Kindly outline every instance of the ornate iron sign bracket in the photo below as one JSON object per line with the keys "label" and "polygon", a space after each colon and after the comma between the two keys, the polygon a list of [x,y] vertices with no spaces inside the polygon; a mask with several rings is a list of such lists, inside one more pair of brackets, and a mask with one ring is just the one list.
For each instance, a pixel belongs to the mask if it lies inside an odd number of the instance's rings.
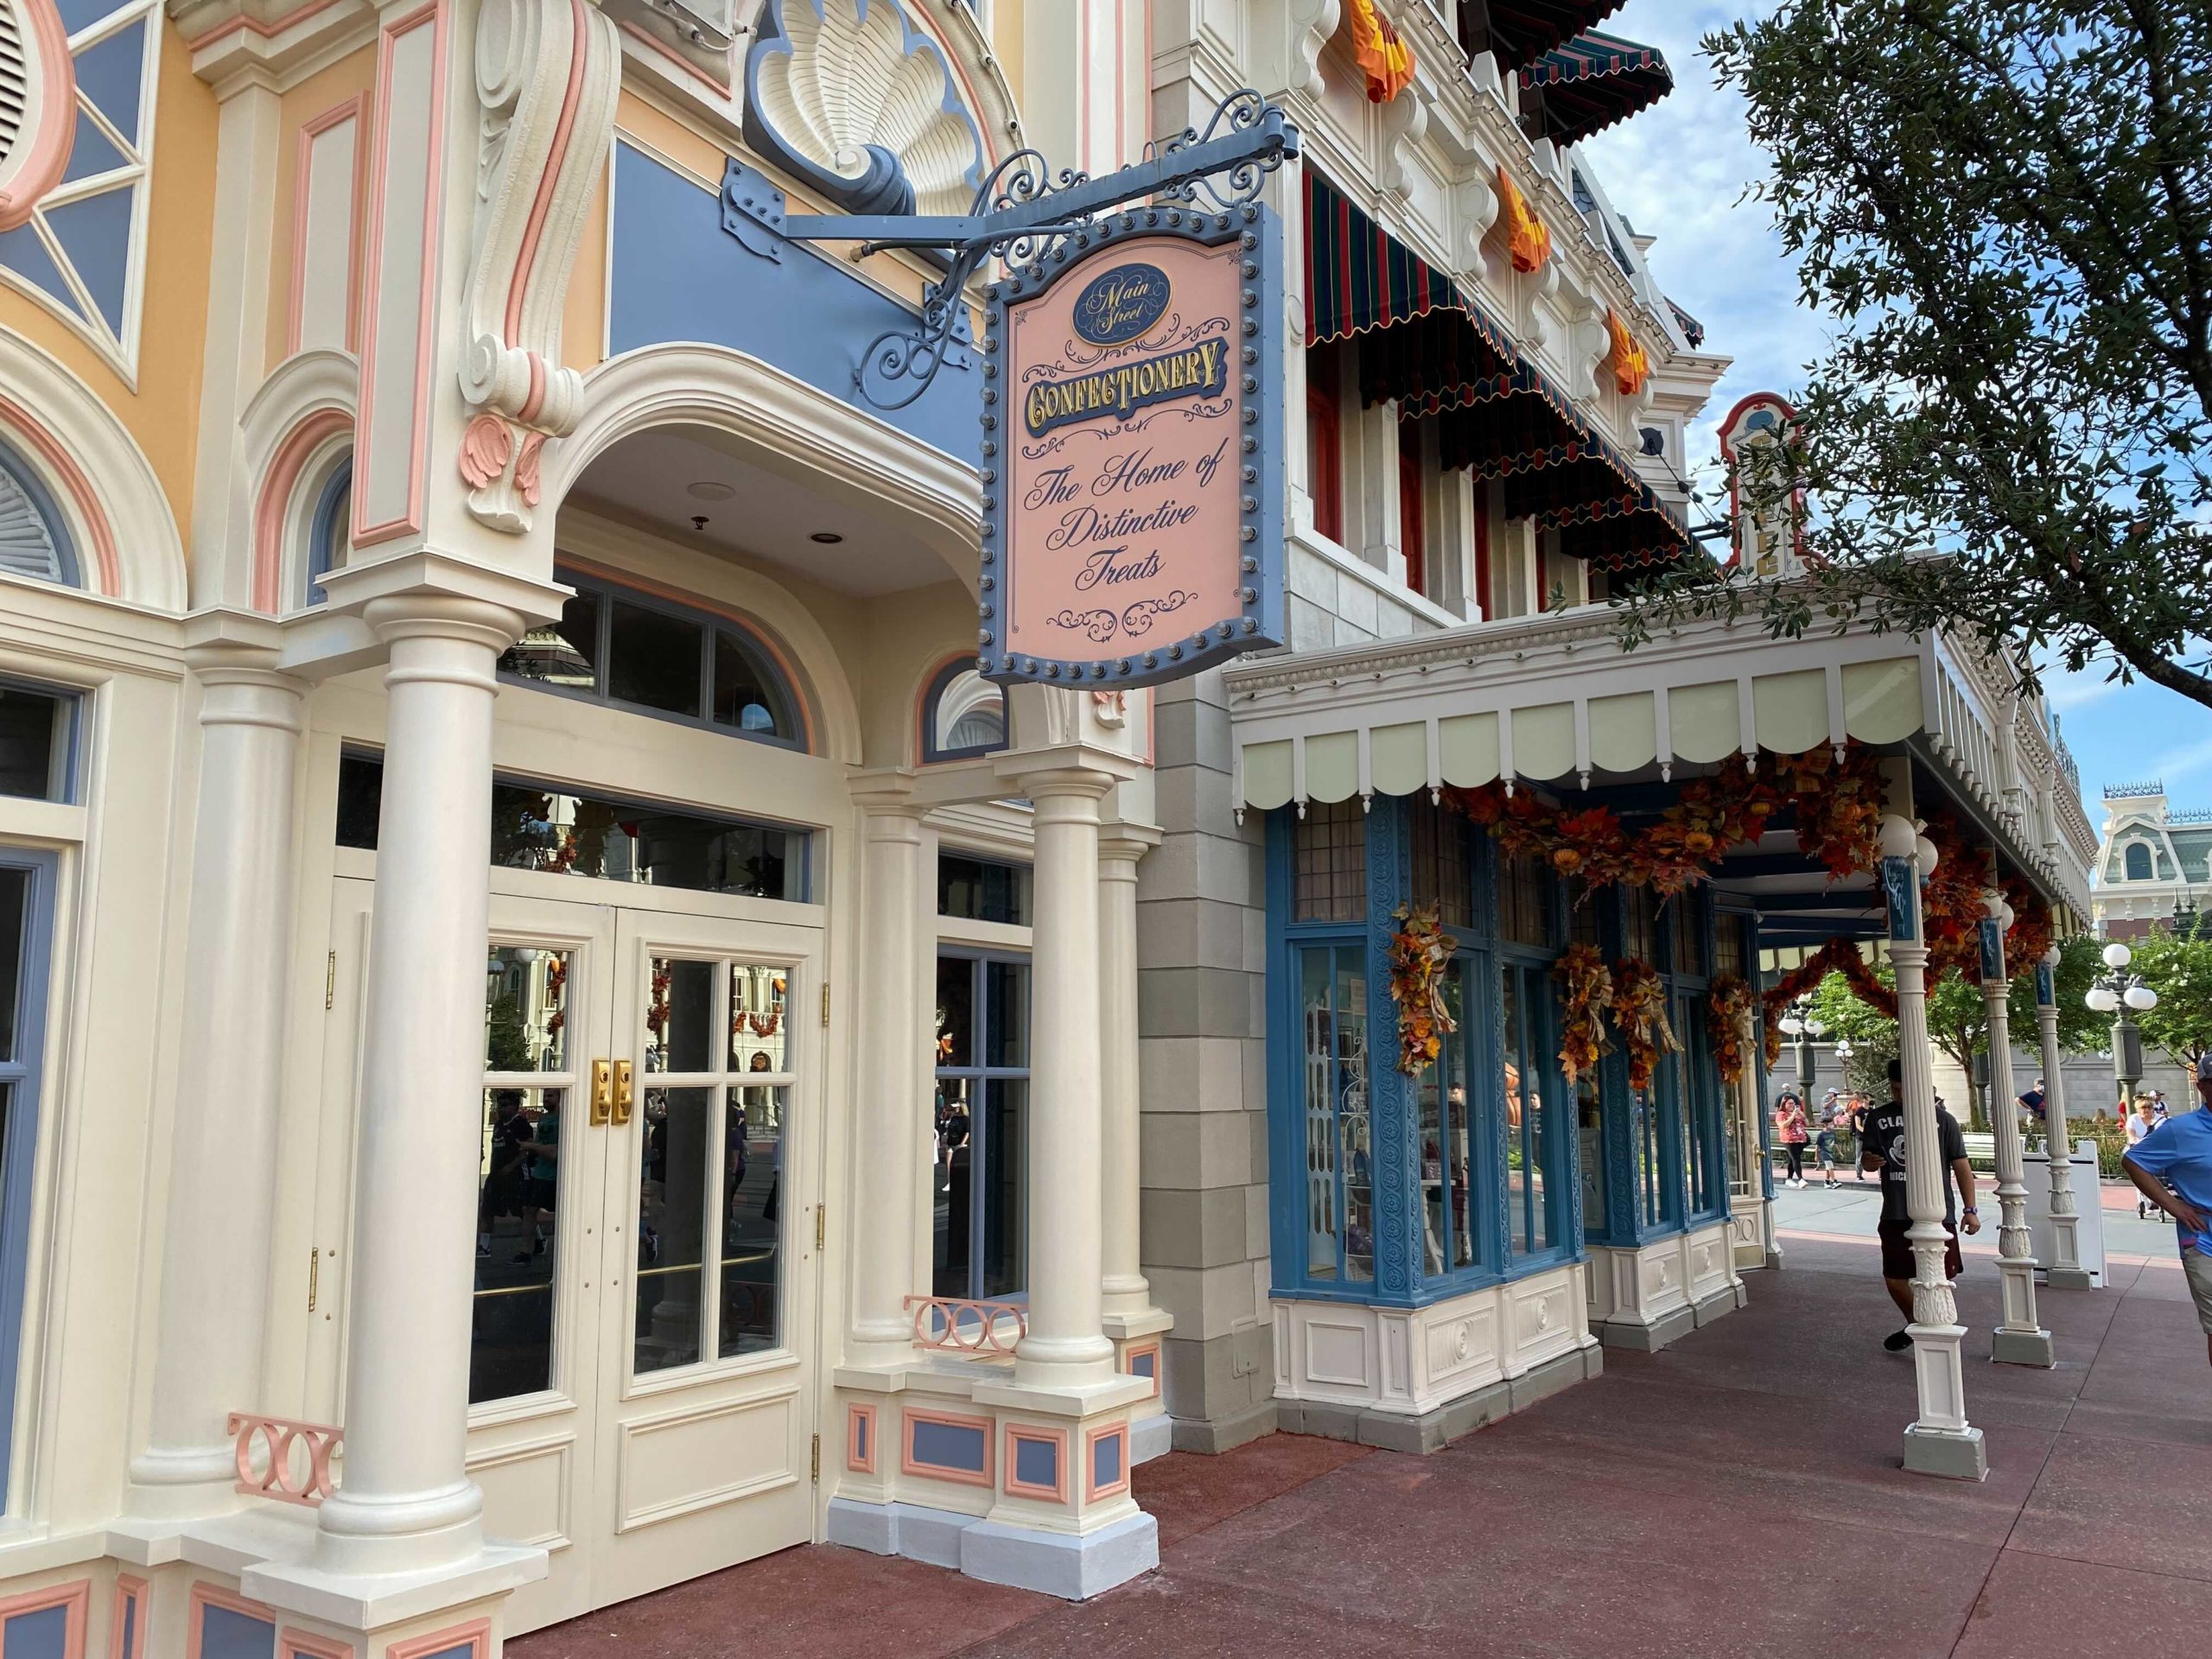
{"label": "ornate iron sign bracket", "polygon": [[734,214],[763,223],[784,239],[859,242],[862,254],[892,247],[935,250],[947,256],[948,269],[926,289],[916,324],[878,335],[862,354],[855,376],[858,395],[879,410],[903,409],[922,396],[951,353],[964,346],[967,282],[995,255],[1037,271],[1069,256],[1065,243],[1086,238],[1101,213],[1141,199],[1197,204],[1201,194],[1224,211],[1256,200],[1268,175],[1299,152],[1299,135],[1281,111],[1249,88],[1223,99],[1205,125],[1149,147],[1145,161],[1097,179],[1065,168],[1055,175],[1039,151],[1025,149],[1007,157],[982,181],[969,215],[785,215],[758,184],[725,181],[725,222]]}

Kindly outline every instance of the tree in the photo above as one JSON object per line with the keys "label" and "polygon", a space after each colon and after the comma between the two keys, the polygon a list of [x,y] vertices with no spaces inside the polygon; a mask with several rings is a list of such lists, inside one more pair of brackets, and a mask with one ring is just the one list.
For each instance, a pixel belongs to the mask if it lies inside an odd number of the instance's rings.
{"label": "tree", "polygon": [[1808,304],[1828,318],[1829,347],[1808,371],[1794,452],[1753,490],[1772,503],[1802,484],[1815,506],[1805,543],[1820,563],[1802,584],[1713,580],[1703,561],[1628,598],[1622,632],[1631,645],[1675,616],[1756,612],[1778,637],[1857,616],[1877,630],[1959,630],[2011,655],[2024,680],[2037,662],[2140,676],[2212,707],[2212,669],[2202,635],[2212,606],[2212,37],[2201,9],[2134,0],[1907,0],[1877,5],[1786,0],[1774,11],[1706,37],[1719,82],[1740,90],[1771,172],[1752,192],[1770,203]]}
{"label": "tree", "polygon": [[2212,1048],[2212,938],[2177,936],[2162,929],[2133,944],[2133,970],[2140,974],[2159,997],[2158,1007],[2136,1017],[2145,1038],[2193,1074],[2198,1058]]}

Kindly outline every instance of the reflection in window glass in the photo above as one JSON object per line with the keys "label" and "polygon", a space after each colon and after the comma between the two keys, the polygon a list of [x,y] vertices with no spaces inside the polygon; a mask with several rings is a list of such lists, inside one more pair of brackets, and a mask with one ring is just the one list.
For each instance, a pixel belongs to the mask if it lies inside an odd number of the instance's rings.
{"label": "reflection in window glass", "polygon": [[781,965],[740,963],[731,963],[731,1033],[730,1070],[747,1073],[780,1073],[787,1071],[785,1014],[787,972]]}
{"label": "reflection in window glass", "polygon": [[1549,867],[1540,855],[1531,854],[1511,857],[1501,856],[1498,861],[1499,936],[1506,941],[1541,949],[1555,948],[1556,941],[1553,899],[1554,880]]}
{"label": "reflection in window glass", "polygon": [[1676,896],[1668,907],[1672,947],[1672,971],[1678,975],[1704,978],[1707,971],[1702,897],[1694,892]]}
{"label": "reflection in window glass", "polygon": [[1582,1211],[1586,1237],[1603,1236],[1607,1231],[1606,1192],[1603,1131],[1603,1110],[1599,1072],[1586,1071],[1578,1077],[1575,1087]]}
{"label": "reflection in window glass", "polygon": [[1004,693],[999,686],[984,680],[975,669],[955,664],[942,671],[927,692],[924,714],[925,760],[963,758],[1004,748],[1007,738]]}
{"label": "reflection in window glass", "polygon": [[1294,879],[1293,919],[1299,921],[1357,921],[1364,919],[1366,908],[1366,815],[1359,800],[1338,803],[1309,803],[1306,816],[1293,823]]}
{"label": "reflection in window glass", "polygon": [[1316,945],[1300,950],[1305,1052],[1306,1197],[1306,1268],[1310,1278],[1366,1283],[1374,1278],[1372,1172],[1369,1110],[1366,985],[1363,950],[1357,946]]}
{"label": "reflection in window glass", "polygon": [[932,1292],[938,1296],[977,1298],[1019,1296],[1027,1287],[1030,968],[1025,958],[947,950],[937,963],[934,1120]]}
{"label": "reflection in window glass", "polygon": [[1661,966],[1657,954],[1657,899],[1649,887],[1637,887],[1626,890],[1624,956],[1656,967]]}
{"label": "reflection in window glass", "polygon": [[597,690],[601,608],[598,594],[579,590],[564,601],[561,618],[551,625],[533,628],[503,654],[498,664],[498,671],[537,683],[588,691]]}
{"label": "reflection in window glass", "polygon": [[651,999],[646,1017],[647,1036],[645,1069],[649,1072],[700,1073],[714,1069],[712,1056],[718,995],[718,964],[709,961],[656,957],[651,963]]}
{"label": "reflection in window glass", "polygon": [[480,1194],[471,1338],[469,1398],[471,1404],[538,1392],[554,1386],[554,1341],[556,1312],[560,1166],[567,1089],[488,1086],[482,1092]]}
{"label": "reflection in window glass", "polygon": [[638,1203],[633,1370],[640,1374],[690,1364],[702,1356],[706,1301],[705,1237],[708,1185],[712,1170],[721,1090],[709,1087],[645,1089],[641,1110],[645,1138]]}
{"label": "reflection in window glass", "polygon": [[1461,957],[1446,965],[1440,987],[1447,1014],[1460,1030],[1445,1039],[1438,1058],[1423,1070],[1414,1084],[1416,1118],[1421,1143],[1420,1177],[1422,1201],[1424,1274],[1433,1277],[1471,1263],[1472,1258],[1468,1210],[1470,1154],[1465,1069],[1462,1059],[1467,1040],[1463,982],[1466,959]]}
{"label": "reflection in window glass", "polygon": [[1734,912],[1722,912],[1716,916],[1714,931],[1715,951],[1713,967],[1715,976],[1745,976],[1743,930],[1739,916]]}
{"label": "reflection in window glass", "polygon": [[1505,1075],[1509,1185],[1513,1249],[1516,1255],[1531,1255],[1548,1249],[1554,1240],[1549,1184],[1553,1166],[1554,1128],[1543,1091],[1550,1071],[1548,1056],[1549,981],[1547,969],[1507,965],[1500,969]]}
{"label": "reflection in window glass", "polygon": [[526,945],[493,945],[489,955],[485,1069],[493,1072],[556,1072],[567,1071],[568,957],[565,952]]}
{"label": "reflection in window glass", "polygon": [[1337,1277],[1340,1236],[1335,1102],[1332,1085],[1335,1041],[1331,994],[1333,985],[1332,950],[1319,947],[1300,951],[1303,1053],[1306,1243],[1306,1272],[1309,1279],[1332,1281]]}
{"label": "reflection in window glass", "polygon": [[1440,921],[1449,926],[1472,927],[1472,878],[1468,860],[1469,823],[1459,815],[1440,807],[1421,797],[1409,806],[1412,857],[1412,899],[1416,906],[1436,903]]}
{"label": "reflection in window glass", "polygon": [[[781,1182],[785,1148],[785,1118],[788,1089],[749,1087],[730,1090],[723,1161],[719,1352],[723,1358],[779,1346]],[[754,1050],[754,1058],[766,1058],[766,1051]]]}
{"label": "reflection in window glass", "polygon": [[607,695],[614,701],[695,718],[701,714],[701,679],[704,629],[699,622],[615,598],[612,602],[607,682]]}
{"label": "reflection in window glass", "polygon": [[1030,866],[1002,862],[949,852],[938,855],[938,913],[942,916],[1023,926],[1031,925],[1033,872]]}
{"label": "reflection in window glass", "polygon": [[1030,967],[1027,962],[991,960],[984,963],[986,1005],[984,1065],[995,1069],[1027,1069],[1029,1062]]}
{"label": "reflection in window glass", "polygon": [[69,792],[65,772],[68,745],[68,722],[75,699],[0,684],[0,795],[48,800],[67,800]]}
{"label": "reflection in window glass", "polygon": [[22,1000],[25,927],[32,875],[31,870],[15,867],[0,867],[0,1063],[19,1059],[17,1024]]}
{"label": "reflection in window glass", "polygon": [[1028,1079],[1025,1077],[988,1077],[984,1081],[984,1134],[982,1141],[988,1153],[983,1174],[982,1294],[995,1299],[1017,1294],[1027,1288],[1028,1126]]}
{"label": "reflection in window glass", "polygon": [[726,628],[715,634],[713,696],[715,721],[753,734],[795,739],[800,734],[779,685],[748,644]]}

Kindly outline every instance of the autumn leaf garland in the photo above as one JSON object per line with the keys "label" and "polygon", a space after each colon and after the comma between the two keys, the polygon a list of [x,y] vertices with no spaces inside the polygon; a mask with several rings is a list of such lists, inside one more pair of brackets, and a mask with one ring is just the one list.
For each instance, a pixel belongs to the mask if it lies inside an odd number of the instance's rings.
{"label": "autumn leaf garland", "polygon": [[1414,1076],[1434,1061],[1441,1051],[1441,1038],[1456,1031],[1457,1024],[1446,1007],[1442,992],[1443,973],[1454,950],[1453,940],[1442,928],[1436,904],[1400,906],[1392,913],[1401,925],[1391,938],[1389,994],[1397,1005],[1400,1047],[1397,1069],[1405,1075]]}

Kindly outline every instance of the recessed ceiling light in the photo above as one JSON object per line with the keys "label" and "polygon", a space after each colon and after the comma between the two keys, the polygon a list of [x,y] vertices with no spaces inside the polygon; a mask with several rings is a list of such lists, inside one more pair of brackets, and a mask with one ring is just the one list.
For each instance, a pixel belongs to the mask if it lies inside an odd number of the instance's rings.
{"label": "recessed ceiling light", "polygon": [[708,501],[723,501],[733,498],[736,493],[734,486],[717,480],[698,480],[687,486],[687,493],[695,499]]}
{"label": "recessed ceiling light", "polygon": [[817,543],[827,545],[841,543],[844,539],[842,534],[830,531],[818,531],[811,534],[810,539]]}

